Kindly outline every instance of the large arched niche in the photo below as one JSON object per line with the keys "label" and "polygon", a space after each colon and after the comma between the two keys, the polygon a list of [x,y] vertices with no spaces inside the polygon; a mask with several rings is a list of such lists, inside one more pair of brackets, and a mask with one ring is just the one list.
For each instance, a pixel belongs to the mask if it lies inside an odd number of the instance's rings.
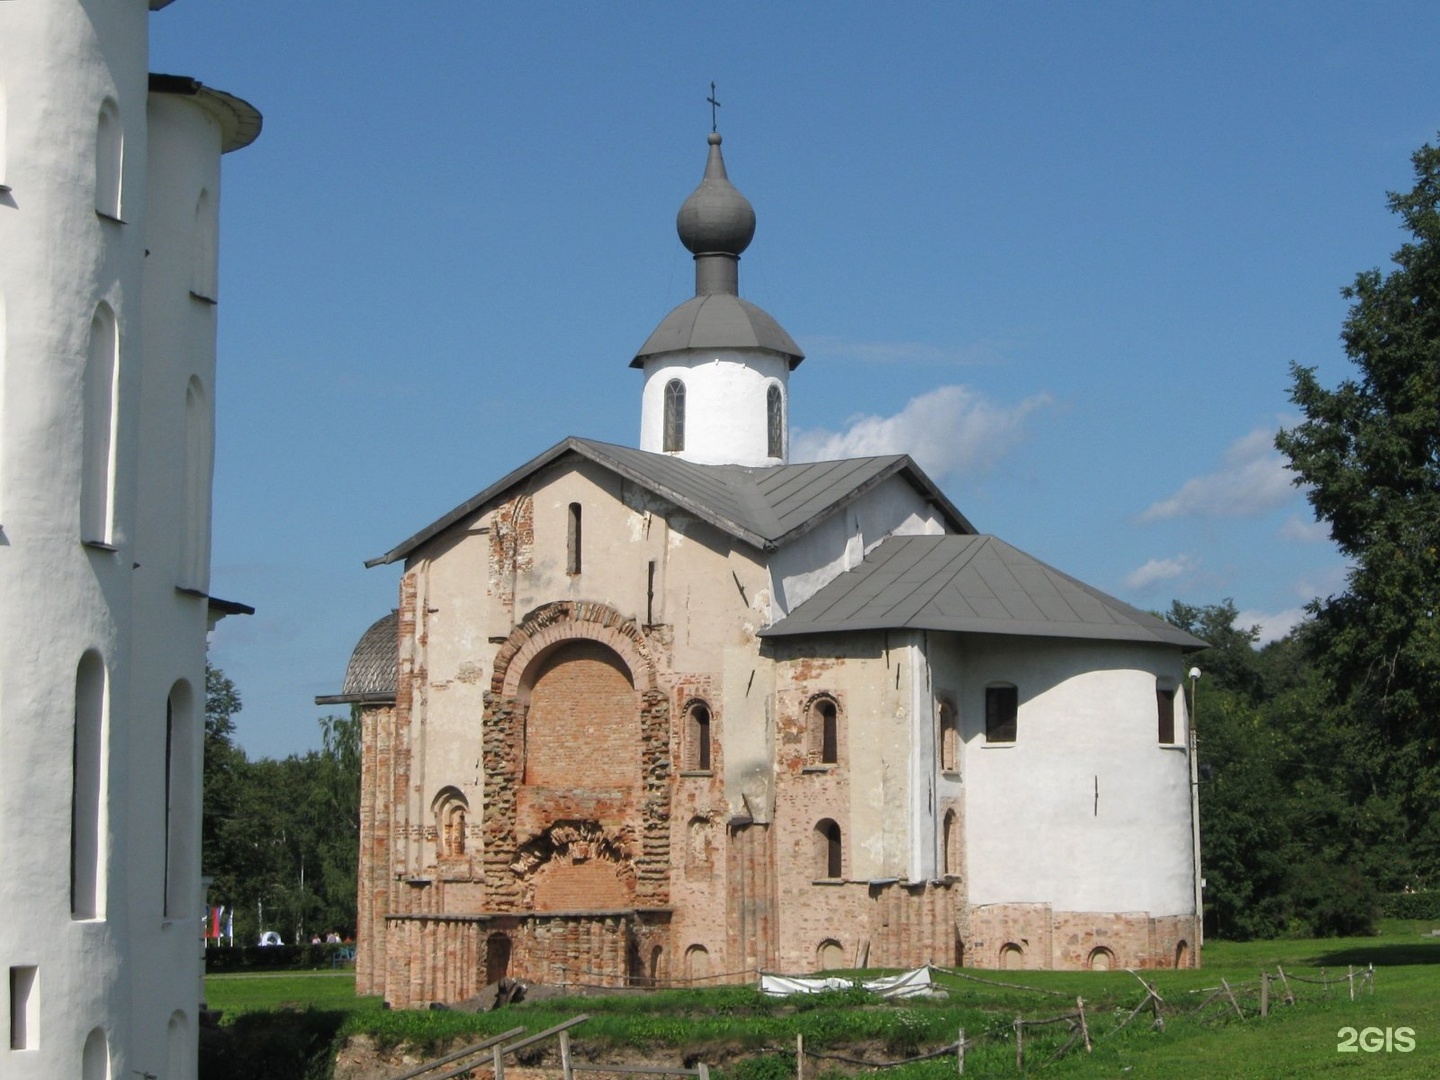
{"label": "large arched niche", "polygon": [[635,689],[640,692],[656,690],[656,665],[642,633],[634,623],[606,605],[589,602],[560,601],[538,607],[515,629],[497,652],[491,686],[491,692],[501,699],[521,699],[526,682],[532,683],[536,663],[561,643],[582,639],[604,644],[619,657]]}
{"label": "large arched niche", "polygon": [[641,781],[641,746],[639,707],[631,674],[621,657],[605,643],[587,638],[573,638],[554,644],[537,655],[523,675],[517,696],[526,705],[522,781],[525,786],[556,788],[632,788]]}

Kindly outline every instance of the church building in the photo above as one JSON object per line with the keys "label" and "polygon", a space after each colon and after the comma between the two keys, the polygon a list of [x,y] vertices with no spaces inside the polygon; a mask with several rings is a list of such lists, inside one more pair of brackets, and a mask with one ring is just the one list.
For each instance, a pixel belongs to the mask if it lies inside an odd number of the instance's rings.
{"label": "church building", "polygon": [[703,180],[678,211],[678,234],[695,259],[697,294],[667,315],[629,363],[642,375],[639,449],[568,437],[367,564],[403,563],[398,609],[365,631],[334,704],[359,704],[364,718],[357,987],[399,1008],[462,1000],[504,975],[557,983],[643,984],[751,980],[757,972],[935,964],[985,968],[1189,967],[1198,963],[1187,716],[1180,684],[1185,654],[1204,643],[980,532],[907,455],[792,464],[788,457],[790,393],[804,354],[772,316],[738,296],[738,263],[756,228],[752,206],[728,180],[719,135],[711,133]]}

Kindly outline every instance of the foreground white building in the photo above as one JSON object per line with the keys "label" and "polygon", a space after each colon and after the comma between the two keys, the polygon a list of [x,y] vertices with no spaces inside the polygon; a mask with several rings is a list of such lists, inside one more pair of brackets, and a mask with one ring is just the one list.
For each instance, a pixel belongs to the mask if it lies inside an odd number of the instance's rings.
{"label": "foreground white building", "polygon": [[219,615],[247,609],[208,597],[217,290],[216,257],[221,154],[253,142],[262,119],[250,105],[186,78],[148,72],[148,20],[167,0],[24,0],[0,3],[0,824],[0,961],[6,972],[0,1074],[10,1080],[147,1076],[178,1080],[195,1076],[201,957],[199,819],[206,630]]}

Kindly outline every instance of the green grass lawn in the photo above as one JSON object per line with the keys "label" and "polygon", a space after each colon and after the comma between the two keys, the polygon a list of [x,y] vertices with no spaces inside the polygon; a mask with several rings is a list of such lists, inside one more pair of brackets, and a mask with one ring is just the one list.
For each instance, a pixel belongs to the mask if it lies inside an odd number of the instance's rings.
{"label": "green grass lawn", "polygon": [[[1078,1078],[1234,1078],[1240,1080],[1339,1075],[1361,1077],[1440,1076],[1440,938],[1423,937],[1430,924],[1387,921],[1376,938],[1206,943],[1201,970],[1142,972],[1168,1004],[1165,1031],[1153,1031],[1147,1013],[1119,1032],[1118,1025],[1146,995],[1138,979],[1129,973],[965,971],[974,978],[941,976],[949,995],[946,1000],[880,1003],[855,992],[772,1000],[743,987],[550,1000],[479,1014],[383,1011],[378,998],[356,998],[349,973],[241,974],[206,978],[210,1006],[225,1010],[227,1022],[250,1013],[306,1006],[339,1014],[339,1034],[366,1033],[384,1044],[433,1049],[460,1039],[480,1038],[521,1024],[534,1032],[585,1011],[592,1018],[572,1033],[578,1054],[618,1060],[643,1054],[666,1060],[690,1056],[717,1063],[728,1080],[780,1080],[793,1075],[795,1034],[804,1034],[807,1051],[881,1059],[906,1058],[953,1043],[959,1030],[988,1037],[967,1053],[966,1076],[1015,1076],[1015,1046],[1011,1024],[1017,1015],[1037,1019],[1073,1010],[1076,996],[1083,997],[1095,1050],[1075,1052],[1047,1065],[1069,1033],[1064,1024],[1025,1030],[1026,1072]],[[1270,1017],[1259,1019],[1254,987],[1262,969],[1274,973],[1278,963],[1293,977],[1298,1004],[1286,1007],[1279,983],[1272,987]],[[888,1071],[886,1080],[939,1080],[956,1075],[953,1055]],[[1329,989],[1297,980],[1341,975],[1375,964],[1374,988],[1352,1002],[1343,981]],[[1241,996],[1244,1021],[1226,1004],[1190,1014],[1222,980],[1252,988]],[[807,1062],[807,1078],[855,1071],[850,1066],[820,1058]],[[1392,1050],[1366,1051],[1377,1036],[1358,1037],[1367,1028],[1392,1031]],[[1393,1029],[1411,1028],[1414,1050],[1396,1050]],[[1355,1052],[1337,1051],[1344,1028],[1356,1028]],[[1034,989],[997,986],[1000,981]]]}

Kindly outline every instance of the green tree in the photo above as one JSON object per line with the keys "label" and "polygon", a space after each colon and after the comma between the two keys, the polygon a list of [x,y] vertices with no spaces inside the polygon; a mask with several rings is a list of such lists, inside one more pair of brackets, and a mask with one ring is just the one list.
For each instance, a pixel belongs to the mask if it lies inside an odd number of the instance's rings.
{"label": "green tree", "polygon": [[1305,419],[1277,436],[1277,446],[1287,457],[1319,520],[1324,521],[1350,565],[1345,592],[1313,604],[1312,653],[1328,684],[1330,704],[1344,709],[1353,750],[1365,756],[1355,764],[1372,786],[1366,804],[1386,803],[1388,826],[1398,828],[1414,885],[1436,883],[1440,866],[1434,810],[1440,791],[1440,447],[1440,149],[1426,144],[1412,156],[1416,183],[1409,192],[1389,194],[1389,208],[1400,216],[1410,237],[1393,256],[1394,270],[1365,270],[1343,294],[1353,302],[1341,332],[1346,353],[1359,372],[1332,390],[1321,386],[1314,369],[1293,365],[1291,398]]}

